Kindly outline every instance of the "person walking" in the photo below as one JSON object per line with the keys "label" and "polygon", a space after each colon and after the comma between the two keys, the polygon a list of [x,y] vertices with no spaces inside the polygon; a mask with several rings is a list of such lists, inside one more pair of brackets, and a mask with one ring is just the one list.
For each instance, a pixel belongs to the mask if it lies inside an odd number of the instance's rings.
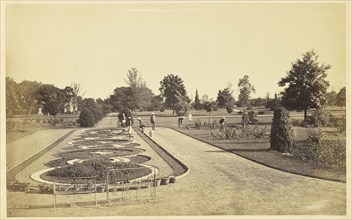
{"label": "person walking", "polygon": [[220,132],[223,132],[225,130],[225,126],[226,120],[225,122],[225,117],[222,117],[219,122],[220,122]]}
{"label": "person walking", "polygon": [[152,130],[155,131],[156,121],[156,117],[154,113],[153,112],[150,118],[150,121],[152,125]]}
{"label": "person walking", "polygon": [[145,125],[141,118],[140,117],[138,118],[139,124],[139,129],[140,129],[142,133],[144,133]]}
{"label": "person walking", "polygon": [[192,120],[192,114],[193,113],[189,112],[188,117],[189,122],[193,121]]}

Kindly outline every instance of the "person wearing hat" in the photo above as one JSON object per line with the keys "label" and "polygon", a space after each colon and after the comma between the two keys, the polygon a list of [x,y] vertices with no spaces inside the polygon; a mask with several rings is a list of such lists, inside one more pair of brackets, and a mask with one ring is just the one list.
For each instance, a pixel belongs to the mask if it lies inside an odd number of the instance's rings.
{"label": "person wearing hat", "polygon": [[144,123],[140,117],[138,117],[139,125],[139,127],[142,133],[144,133],[145,124]]}
{"label": "person wearing hat", "polygon": [[153,112],[150,118],[150,121],[152,125],[152,130],[154,131],[155,130],[156,122],[156,117],[154,113]]}
{"label": "person wearing hat", "polygon": [[225,126],[226,120],[225,122],[225,117],[222,117],[219,122],[220,122],[220,132],[224,131],[225,130]]}

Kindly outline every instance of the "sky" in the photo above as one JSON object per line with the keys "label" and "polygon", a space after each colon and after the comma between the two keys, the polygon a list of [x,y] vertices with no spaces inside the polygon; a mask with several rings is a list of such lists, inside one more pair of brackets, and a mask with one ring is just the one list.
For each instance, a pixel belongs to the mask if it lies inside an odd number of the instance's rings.
{"label": "sky", "polygon": [[80,84],[85,92],[84,98],[108,98],[116,87],[127,86],[124,80],[129,69],[136,67],[142,75],[147,85],[155,94],[159,94],[160,81],[168,74],[178,75],[183,79],[188,95],[193,98],[197,88],[201,98],[205,93],[211,98],[216,99],[218,91],[226,88],[228,83],[232,83],[236,100],[238,95],[237,82],[246,74],[257,91],[251,97],[265,97],[268,92],[271,97],[284,89],[277,85],[281,78],[285,77],[293,62],[302,57],[303,53],[313,49],[319,54],[319,62],[332,65],[327,78],[330,83],[330,88],[338,92],[346,83],[346,14],[345,3],[243,3],[235,2],[219,3],[211,2],[205,3],[159,2],[138,4],[109,2],[105,4],[71,4],[7,4],[5,10],[5,52],[6,76],[12,77],[16,82],[28,80],[51,84],[61,88],[76,83]]}

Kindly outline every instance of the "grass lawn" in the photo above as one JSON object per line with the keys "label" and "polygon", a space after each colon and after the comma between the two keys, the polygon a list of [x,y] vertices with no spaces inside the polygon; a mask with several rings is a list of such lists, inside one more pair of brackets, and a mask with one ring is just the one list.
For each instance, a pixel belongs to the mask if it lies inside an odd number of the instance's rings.
{"label": "grass lawn", "polygon": [[[194,129],[189,129],[170,127],[182,133],[199,140],[210,144],[221,149],[228,151],[245,158],[270,167],[292,173],[324,179],[345,182],[346,180],[346,174],[345,169],[337,169],[329,167],[325,167],[314,163],[309,163],[280,153],[269,149],[270,145],[270,141],[268,138],[263,140],[244,140],[222,139],[215,139],[211,137],[210,132],[216,130]],[[303,128],[295,129],[295,133],[296,139],[303,140],[307,133]]]}

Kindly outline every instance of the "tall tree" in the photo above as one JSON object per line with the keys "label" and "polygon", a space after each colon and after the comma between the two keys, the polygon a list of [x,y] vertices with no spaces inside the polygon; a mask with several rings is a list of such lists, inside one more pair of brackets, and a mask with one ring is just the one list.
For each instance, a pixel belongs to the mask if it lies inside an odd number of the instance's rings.
{"label": "tall tree", "polygon": [[252,92],[255,93],[255,89],[253,85],[251,84],[249,80],[249,76],[248,75],[244,75],[244,77],[240,79],[239,80],[238,85],[240,94],[239,94],[238,98],[238,102],[241,107],[246,107],[248,103],[251,96],[250,96]]}
{"label": "tall tree", "polygon": [[136,109],[135,101],[133,93],[131,87],[118,87],[114,90],[114,94],[110,96],[110,102],[114,111],[120,111],[126,108],[131,110],[132,109]]}
{"label": "tall tree", "polygon": [[234,104],[235,101],[230,92],[228,88],[224,88],[226,89],[220,90],[218,91],[217,102],[219,107],[222,108],[223,108],[229,105],[230,104]]}
{"label": "tall tree", "polygon": [[67,102],[67,97],[65,91],[54,86],[45,84],[40,87],[37,91],[37,99],[40,104],[42,104],[43,108],[42,110],[44,114],[48,113],[51,115],[55,116],[59,113],[63,111]]}
{"label": "tall tree", "polygon": [[173,115],[175,110],[177,103],[179,103],[182,96],[187,96],[186,90],[182,79],[177,75],[170,74],[170,75],[165,76],[163,80],[161,81],[160,82],[160,86],[159,91],[161,92],[161,96],[165,98],[165,107],[167,108],[171,108],[173,111]]}
{"label": "tall tree", "polygon": [[151,89],[149,89],[146,85],[146,83],[142,77],[142,75],[138,72],[137,68],[132,68],[128,71],[127,75],[127,79],[125,79],[125,81],[130,87],[132,92],[132,96],[131,100],[133,103],[134,108],[130,110],[134,110],[145,109],[149,105],[151,100],[154,95]]}
{"label": "tall tree", "polygon": [[194,102],[194,106],[195,110],[198,110],[202,108],[202,105],[199,98],[198,90],[196,88],[195,98]]}
{"label": "tall tree", "polygon": [[282,87],[288,85],[283,92],[281,104],[289,110],[304,110],[304,120],[307,116],[307,110],[310,108],[319,108],[325,104],[326,92],[329,85],[329,82],[324,79],[327,77],[327,72],[332,66],[323,64],[321,66],[318,61],[318,56],[314,50],[310,50],[304,54],[302,59],[297,59],[295,63],[292,64],[291,70],[287,72],[287,76],[281,79],[278,84]]}
{"label": "tall tree", "polygon": [[336,97],[336,105],[342,107],[342,106],[346,106],[346,87],[343,87],[339,92]]}

